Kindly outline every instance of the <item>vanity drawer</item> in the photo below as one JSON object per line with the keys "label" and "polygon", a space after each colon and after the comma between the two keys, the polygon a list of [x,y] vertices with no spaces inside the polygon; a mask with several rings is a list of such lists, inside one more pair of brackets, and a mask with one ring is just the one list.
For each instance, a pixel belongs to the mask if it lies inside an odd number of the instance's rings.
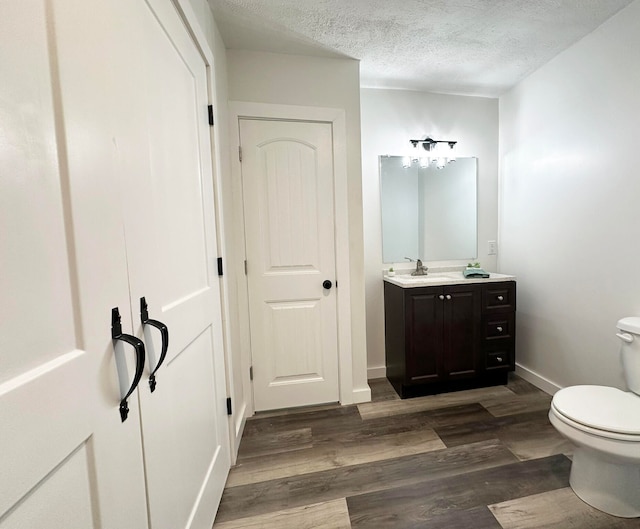
{"label": "vanity drawer", "polygon": [[515,313],[500,313],[498,314],[493,314],[484,318],[483,319],[483,338],[488,341],[504,339],[512,339],[515,335]]}
{"label": "vanity drawer", "polygon": [[497,351],[486,352],[486,370],[503,369],[507,369],[511,367],[511,356],[509,350],[495,350]]}
{"label": "vanity drawer", "polygon": [[512,312],[516,310],[516,293],[515,282],[502,282],[498,283],[491,283],[483,285],[482,294],[482,308],[484,313]]}

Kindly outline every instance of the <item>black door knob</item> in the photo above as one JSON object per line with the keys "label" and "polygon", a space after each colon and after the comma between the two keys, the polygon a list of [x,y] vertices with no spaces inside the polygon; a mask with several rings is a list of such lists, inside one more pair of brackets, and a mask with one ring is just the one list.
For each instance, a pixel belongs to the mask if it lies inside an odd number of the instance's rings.
{"label": "black door knob", "polygon": [[332,285],[332,282],[329,280],[325,280],[323,283],[323,288],[328,290],[331,289]]}

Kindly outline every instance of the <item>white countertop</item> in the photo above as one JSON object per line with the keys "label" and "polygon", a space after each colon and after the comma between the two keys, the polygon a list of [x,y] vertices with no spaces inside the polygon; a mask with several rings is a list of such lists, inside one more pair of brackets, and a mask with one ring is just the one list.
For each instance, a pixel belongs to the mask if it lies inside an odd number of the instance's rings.
{"label": "white countertop", "polygon": [[452,271],[448,272],[440,272],[430,273],[424,276],[412,276],[409,274],[397,274],[391,277],[387,275],[384,276],[384,281],[394,284],[403,288],[409,288],[431,286],[436,286],[475,283],[485,283],[507,281],[515,281],[516,277],[512,275],[490,273],[490,278],[465,278],[461,271]]}

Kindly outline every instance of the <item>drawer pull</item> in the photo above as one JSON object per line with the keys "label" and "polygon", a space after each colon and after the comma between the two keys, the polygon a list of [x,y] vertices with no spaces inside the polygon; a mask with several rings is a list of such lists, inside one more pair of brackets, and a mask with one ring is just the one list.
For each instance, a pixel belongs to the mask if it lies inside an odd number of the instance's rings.
{"label": "drawer pull", "polygon": [[503,361],[502,357],[498,356],[499,357],[496,357],[497,362],[502,363]]}
{"label": "drawer pull", "polygon": [[498,297],[497,295],[497,300],[499,301],[503,301],[504,299],[505,298],[501,295],[499,295]]}
{"label": "drawer pull", "polygon": [[503,327],[499,326],[497,327],[496,328],[497,332],[502,333],[503,329]]}
{"label": "drawer pull", "polygon": [[439,295],[439,299],[442,300],[444,300],[444,295],[440,294],[442,295]]}
{"label": "drawer pull", "polygon": [[446,295],[446,299],[449,300],[451,299],[451,295],[447,294],[449,295]]}

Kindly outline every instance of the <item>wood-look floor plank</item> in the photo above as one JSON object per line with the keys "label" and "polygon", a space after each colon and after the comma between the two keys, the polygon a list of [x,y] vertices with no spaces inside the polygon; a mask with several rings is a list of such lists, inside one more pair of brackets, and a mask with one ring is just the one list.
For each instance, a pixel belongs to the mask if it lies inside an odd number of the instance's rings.
{"label": "wood-look floor plank", "polygon": [[640,525],[640,519],[627,519],[617,518],[592,508],[577,497],[569,487],[557,490],[541,493],[495,504],[488,507],[504,529],[633,529],[637,529]]}
{"label": "wood-look floor plank", "polygon": [[483,419],[479,421],[449,425],[434,428],[447,447],[462,445],[483,440],[496,438],[505,443],[520,460],[525,460],[549,456],[556,454],[571,455],[572,447],[556,430],[549,422],[547,410],[541,410],[528,413]]}
{"label": "wood-look floor plank", "polygon": [[287,430],[306,428],[320,428],[325,425],[331,425],[333,428],[343,426],[348,429],[352,423],[361,421],[360,415],[356,406],[346,406],[326,409],[315,409],[311,411],[278,415],[256,416],[247,420],[243,434],[243,440],[256,435],[261,437],[265,433],[279,432]]}
{"label": "wood-look floor plank", "polygon": [[362,527],[369,529],[388,527],[396,529],[415,529],[425,527],[433,518],[456,511],[462,511],[568,486],[570,461],[562,455],[466,473],[463,480],[457,477],[450,477],[346,498],[353,528]]}
{"label": "wood-look floor plank", "polygon": [[296,415],[301,416],[307,413],[326,411],[345,408],[339,402],[323,404],[294,407],[282,409],[269,410],[256,412],[254,416],[249,418],[249,421],[254,420],[278,417],[290,415]]}
{"label": "wood-look floor plank", "polygon": [[386,378],[380,378],[376,379],[371,379],[367,381],[371,390],[372,398],[372,402],[378,402],[388,400],[399,400],[400,398],[395,391],[392,386]]}
{"label": "wood-look floor plank", "polygon": [[298,428],[300,429],[288,430],[280,432],[266,432],[259,436],[253,436],[242,439],[238,454],[238,461],[252,457],[260,457],[298,450],[312,448],[313,444],[311,428]]}
{"label": "wood-look floor plank", "polygon": [[558,454],[571,455],[574,447],[552,426],[547,417],[547,411],[543,410],[542,417],[538,416],[538,420],[526,421],[516,421],[500,430],[496,436],[522,461]]}
{"label": "wood-look floor plank", "polygon": [[479,402],[481,400],[497,398],[510,398],[515,396],[506,386],[495,386],[493,387],[475,389],[401,400],[394,400],[372,403],[373,402],[358,404],[357,407],[363,420],[381,418],[410,413]]}
{"label": "wood-look floor plank", "polygon": [[227,522],[215,523],[212,529],[350,529],[351,527],[348,511],[345,498],[341,499],[282,510],[256,516],[247,517]]}
{"label": "wood-look floor plank", "polygon": [[327,442],[315,444],[309,449],[277,454],[267,458],[253,458],[243,460],[231,469],[227,482],[227,488],[246,484],[315,472],[329,469],[354,465],[396,457],[438,450],[445,448],[444,444],[432,429],[424,428],[419,430],[381,436],[356,442]]}
{"label": "wood-look floor plank", "polygon": [[478,400],[492,415],[499,417],[540,410],[549,410],[552,397],[546,394],[539,394],[514,395],[505,397],[498,397],[482,398]]}
{"label": "wood-look floor plank", "polygon": [[247,485],[227,488],[224,493],[218,514],[219,520],[229,520],[242,516],[254,515],[301,505],[409,485],[451,476],[463,476],[468,472],[511,464],[517,461],[511,452],[498,441],[492,440],[471,445],[402,457],[388,459],[370,463]]}
{"label": "wood-look floor plank", "polygon": [[463,405],[424,411],[375,419],[353,421],[347,424],[326,423],[313,427],[313,438],[316,443],[324,441],[356,441],[428,428],[434,428],[438,427],[492,419],[494,417],[483,407],[477,403]]}
{"label": "wood-look floor plank", "polygon": [[532,384],[511,372],[509,374],[508,383],[507,387],[514,393],[519,395],[534,394],[547,394],[543,391]]}
{"label": "wood-look floor plank", "polygon": [[428,523],[418,517],[413,525],[385,525],[382,523],[378,525],[373,524],[366,527],[385,529],[404,529],[408,528],[415,529],[504,529],[485,505],[462,510],[455,510],[434,516],[429,517]]}
{"label": "wood-look floor plank", "polygon": [[472,421],[465,423],[439,426],[434,429],[444,443],[449,447],[458,446],[490,439],[499,439],[499,434],[502,428],[509,426],[515,421],[520,420],[525,421],[530,418],[521,415],[498,418],[492,416],[478,421]]}

